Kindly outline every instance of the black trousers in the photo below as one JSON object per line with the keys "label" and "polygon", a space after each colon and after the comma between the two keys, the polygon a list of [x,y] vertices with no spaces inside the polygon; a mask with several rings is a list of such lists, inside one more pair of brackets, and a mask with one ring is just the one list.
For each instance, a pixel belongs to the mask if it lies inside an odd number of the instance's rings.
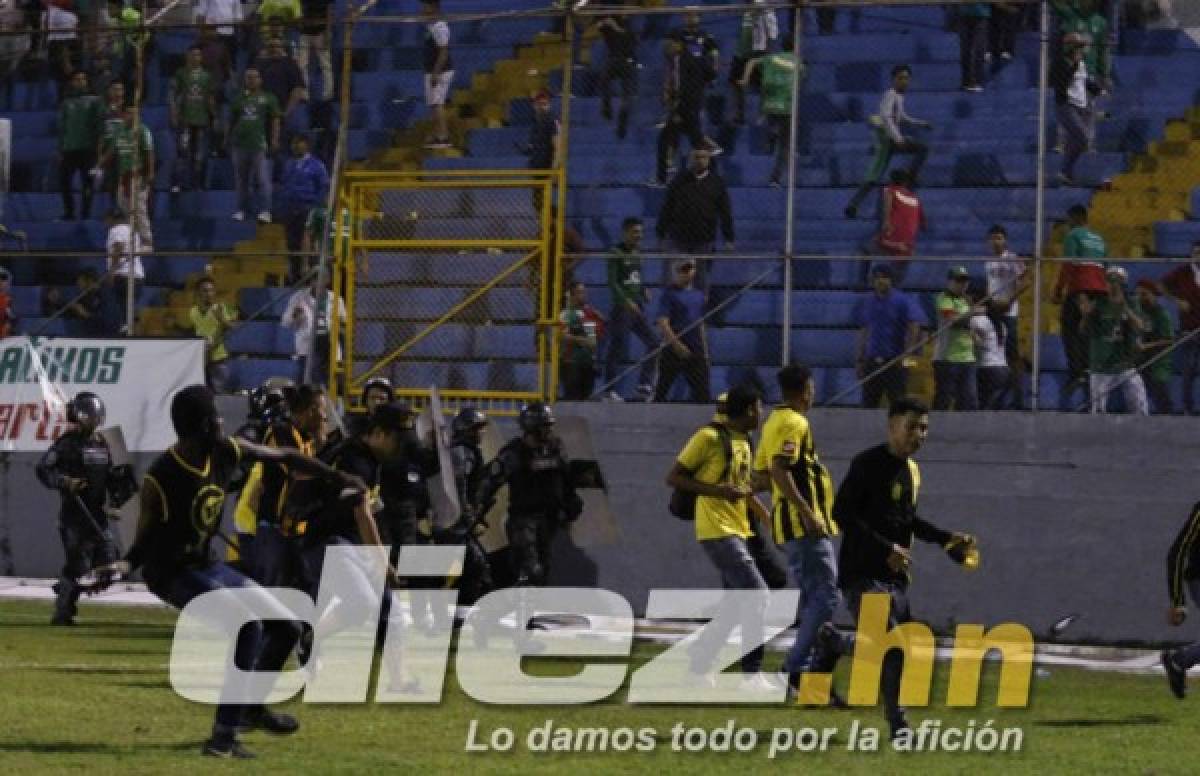
{"label": "black trousers", "polygon": [[686,136],[693,149],[702,147],[704,139],[700,120],[701,102],[680,104],[672,111],[665,125],[659,133],[657,147],[656,179],[660,182],[666,181],[669,158],[678,148],[680,138]]}
{"label": "black trousers", "polygon": [[510,515],[505,523],[505,527],[517,586],[544,586],[549,578],[550,560],[550,548],[558,524],[551,519],[540,515]]}
{"label": "black trousers", "polygon": [[64,219],[73,220],[76,214],[72,185],[77,172],[81,180],[82,194],[80,216],[84,219],[90,219],[94,189],[93,180],[90,173],[96,162],[95,149],[62,151],[59,173],[59,180],[63,206]]}
{"label": "black trousers", "polygon": [[110,529],[102,517],[100,526],[103,536],[97,534],[94,528],[74,518],[60,519],[59,530],[64,550],[65,560],[56,589],[55,616],[74,617],[76,605],[81,593],[77,580],[92,569],[110,564],[118,560],[119,554]]}
{"label": "black trousers", "polygon": [[627,133],[631,102],[636,93],[637,66],[635,61],[610,56],[606,62],[600,81],[603,115],[607,118],[611,118],[612,81],[619,81],[621,85],[620,100],[618,113],[617,138],[624,138]]}
{"label": "black trousers", "polygon": [[682,357],[669,347],[660,354],[658,381],[655,388],[654,401],[659,402],[666,401],[671,388],[678,377],[682,376],[687,380],[690,391],[690,402],[695,403],[707,403],[711,401],[710,382],[710,366],[706,357],[694,352]]}
{"label": "black trousers", "polygon": [[[904,397],[907,389],[907,371],[903,366],[901,362],[897,361],[886,369],[863,383],[862,390],[862,407],[867,408],[876,408],[881,406],[882,399],[886,396],[890,404]],[[868,376],[887,362],[882,357],[868,360],[866,367]]]}
{"label": "black trousers", "polygon": [[562,388],[562,399],[573,401],[586,401],[590,396],[594,387],[596,370],[594,363],[577,364],[563,362],[560,369],[560,380]]}

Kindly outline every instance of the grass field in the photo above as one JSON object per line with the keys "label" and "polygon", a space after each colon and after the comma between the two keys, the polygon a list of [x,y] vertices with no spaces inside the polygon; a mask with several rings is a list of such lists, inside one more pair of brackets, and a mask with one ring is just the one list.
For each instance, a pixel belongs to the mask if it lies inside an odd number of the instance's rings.
{"label": "grass field", "polygon": [[[622,692],[602,703],[583,706],[502,707],[481,705],[459,692],[451,674],[442,703],[434,705],[313,705],[294,701],[283,706],[301,719],[302,731],[286,739],[253,732],[244,739],[260,758],[246,762],[215,761],[198,755],[211,724],[212,708],[187,702],[171,691],[166,671],[174,614],[166,610],[84,605],[76,629],[48,627],[49,603],[0,603],[0,774],[86,772],[90,774],[237,773],[380,773],[389,770],[420,773],[640,773],[739,774],[764,769],[846,774],[941,773],[1191,774],[1200,760],[1199,700],[1180,703],[1168,694],[1163,677],[1128,676],[1061,669],[1035,679],[1030,709],[994,709],[995,677],[986,671],[980,709],[950,709],[937,705],[944,696],[944,670],[936,675],[932,708],[912,711],[912,722],[935,717],[946,727],[993,721],[996,728],[1020,727],[1025,733],[1020,753],[904,753],[889,751],[886,741],[876,753],[847,752],[847,732],[856,718],[865,727],[885,728],[879,710],[817,711],[792,707],[678,707],[628,706]],[[655,728],[659,734],[654,752],[529,753],[523,744],[527,732],[549,721],[555,726]],[[730,721],[759,731],[759,746],[749,753],[673,752],[669,730],[677,723],[716,729]],[[768,741],[776,727],[839,727],[839,732],[826,752],[789,752],[768,760]],[[511,727],[517,739],[511,752],[465,753],[470,721],[477,720],[480,739],[499,726]],[[561,660],[545,670],[570,674],[573,664]],[[654,650],[638,647],[636,658],[646,660]],[[781,658],[772,654],[768,668]]]}

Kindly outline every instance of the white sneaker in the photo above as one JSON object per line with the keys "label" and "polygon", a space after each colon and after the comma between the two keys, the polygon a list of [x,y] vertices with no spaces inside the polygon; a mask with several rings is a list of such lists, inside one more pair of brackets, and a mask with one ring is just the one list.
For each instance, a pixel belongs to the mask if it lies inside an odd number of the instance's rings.
{"label": "white sneaker", "polygon": [[615,391],[609,391],[603,395],[603,400],[611,402],[624,402],[623,398]]}
{"label": "white sneaker", "polygon": [[749,692],[757,694],[777,694],[786,687],[786,681],[778,684],[771,675],[761,672],[749,675],[740,683],[740,690],[744,692]]}
{"label": "white sneaker", "polygon": [[232,219],[236,221],[245,221],[245,216],[244,212],[239,210],[232,214]]}
{"label": "white sneaker", "polygon": [[636,392],[636,396],[638,401],[648,402],[652,399],[653,393],[653,386],[648,384],[642,384],[637,387]]}
{"label": "white sneaker", "polygon": [[257,216],[257,221],[262,224],[270,224],[272,219],[270,213],[266,211],[261,211]]}

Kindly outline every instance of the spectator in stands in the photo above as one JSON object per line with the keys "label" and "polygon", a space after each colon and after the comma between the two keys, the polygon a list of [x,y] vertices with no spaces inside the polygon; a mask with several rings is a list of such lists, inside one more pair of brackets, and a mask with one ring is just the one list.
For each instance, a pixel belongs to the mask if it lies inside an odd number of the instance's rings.
{"label": "spectator in stands", "polygon": [[946,410],[969,411],[978,409],[975,345],[971,327],[972,307],[966,296],[969,274],[966,267],[958,266],[950,269],[945,290],[938,294],[935,301],[939,327],[937,332],[933,364],[935,384],[934,410]]}
{"label": "spectator in stands", "polygon": [[217,300],[216,284],[212,278],[205,277],[198,282],[196,288],[196,301],[189,311],[189,328],[195,336],[205,340],[205,382],[215,393],[226,393],[230,388],[231,370],[228,362],[229,356],[225,343],[226,336],[236,318],[236,313]]}
{"label": "spectator in stands", "polygon": [[600,340],[603,336],[604,322],[600,313],[587,303],[587,290],[585,284],[577,281],[569,286],[566,304],[558,317],[561,328],[560,381],[562,388],[562,399],[573,401],[586,401],[591,395],[595,382],[597,354]]}
{"label": "spectator in stands", "polygon": [[[642,401],[650,400],[653,388],[654,359],[649,357],[658,344],[646,313],[646,307],[651,299],[650,292],[643,284],[644,277],[640,246],[644,233],[644,224],[640,218],[627,216],[622,225],[622,240],[610,252],[607,264],[607,278],[612,304],[608,325],[604,380],[612,384],[618,378],[620,365],[628,356],[628,342],[630,331],[640,340],[646,351],[639,368],[637,398]],[[611,400],[622,400],[614,386],[605,397]]]}
{"label": "spectator in stands", "polygon": [[425,146],[431,149],[445,149],[451,147],[445,105],[454,74],[449,48],[450,40],[449,26],[441,17],[440,0],[422,0],[422,16],[427,20],[424,42],[423,63],[425,78],[425,98],[433,123],[433,132]]}
{"label": "spectator in stands", "polygon": [[[302,247],[303,252],[309,256],[308,261],[314,261],[324,239],[328,209],[323,202],[321,205],[310,209],[304,228]],[[331,230],[326,243],[327,258],[332,261],[334,256],[338,227],[334,226]],[[349,209],[342,209],[341,230],[342,239],[348,239],[350,235],[350,218]]]}
{"label": "spectator in stands", "polygon": [[[255,64],[261,77],[263,91],[272,95],[280,107],[281,117],[282,142],[284,146],[288,145],[291,135],[304,130],[302,114],[296,110],[308,102],[304,76],[300,68],[290,55],[281,37],[275,36],[270,39],[265,49],[258,57]],[[278,150],[271,153],[273,170],[278,173],[282,165]]]}
{"label": "spectator in stands", "polygon": [[885,187],[881,201],[880,230],[876,240],[876,249],[883,255],[892,257],[893,281],[895,285],[902,286],[910,264],[910,259],[915,253],[915,245],[918,233],[926,227],[925,213],[918,195],[911,189],[912,181],[908,170],[896,169],[891,172],[891,182]]}
{"label": "spectator in stands", "polygon": [[[557,169],[560,163],[561,147],[561,127],[557,116],[551,112],[551,97],[549,91],[541,89],[533,97],[534,114],[525,151],[528,157],[528,165],[530,169],[539,170]],[[535,212],[540,215],[542,209],[543,191],[535,187],[533,191],[533,205]]]}
{"label": "spectator in stands", "polygon": [[81,206],[79,213],[84,221],[91,218],[94,181],[91,172],[97,161],[95,154],[100,135],[102,118],[100,100],[89,90],[87,72],[79,69],[72,74],[68,91],[60,106],[58,121],[60,158],[59,178],[63,207],[63,220],[74,221],[76,213],[72,184],[77,173],[81,183]]}
{"label": "spectator in stands", "polygon": [[13,77],[31,49],[32,30],[25,22],[25,14],[13,3],[0,5],[0,84],[11,84]]}
{"label": "spectator in stands", "polygon": [[217,109],[216,98],[217,84],[203,63],[203,49],[198,43],[188,48],[185,64],[177,71],[172,82],[169,106],[170,125],[175,132],[177,157],[172,172],[171,192],[179,192],[182,184],[190,190],[207,188],[205,174],[210,134]]}
{"label": "spectator in stands", "polygon": [[891,265],[881,264],[872,269],[873,292],[861,300],[855,309],[855,322],[859,329],[856,344],[856,376],[862,380],[862,407],[867,408],[878,408],[885,396],[891,404],[907,394],[907,371],[913,359],[908,355],[915,351],[924,317],[913,300],[893,286],[893,271]]}
{"label": "spectator in stands", "polygon": [[261,0],[258,7],[261,40],[270,40],[277,37],[282,38],[287,37],[287,30],[296,26],[303,14],[299,0]]}
{"label": "spectator in stands", "polygon": [[792,51],[793,40],[787,37],[783,42],[783,51],[764,56],[747,64],[742,81],[743,87],[747,86],[756,72],[760,72],[761,90],[760,112],[766,120],[770,145],[774,154],[774,164],[768,184],[773,187],[781,186],[790,143],[791,117],[793,101],[793,80],[797,78],[803,82],[807,70],[803,62],[798,63]]}
{"label": "spectator in stands", "polygon": [[1196,414],[1194,399],[1194,385],[1197,374],[1200,369],[1200,295],[1200,239],[1191,244],[1191,263],[1178,266],[1162,279],[1166,291],[1177,304],[1180,316],[1180,340],[1177,348],[1183,385],[1183,410],[1189,415]]}
{"label": "spectator in stands", "polygon": [[1089,342],[1089,359],[1090,407],[1092,413],[1106,413],[1110,393],[1120,389],[1124,398],[1127,412],[1138,415],[1148,415],[1148,406],[1144,382],[1135,367],[1138,357],[1137,342],[1146,330],[1146,324],[1135,304],[1131,305],[1126,293],[1127,273],[1120,266],[1110,266],[1105,274],[1108,289],[1107,294],[1094,298],[1087,296],[1080,298],[1081,321],[1080,325]]}
{"label": "spectator in stands", "polygon": [[[338,320],[344,324],[346,317],[345,304],[340,297],[335,297],[326,276],[317,275],[309,286],[297,291],[290,297],[282,317],[282,323],[294,331],[295,359],[301,362],[301,373],[307,370],[306,362],[311,352],[314,358],[311,382],[324,384],[328,381],[331,344],[330,310],[336,303]],[[325,289],[319,307],[316,301],[321,289]],[[341,347],[339,342],[336,357],[341,359]],[[314,339],[314,317],[316,322]]]}
{"label": "spectator in stands", "polygon": [[232,102],[229,134],[237,194],[237,210],[233,215],[234,220],[242,221],[253,204],[251,189],[256,188],[262,200],[257,218],[260,224],[271,223],[272,185],[268,153],[274,154],[279,147],[281,112],[275,96],[262,90],[262,82],[259,71],[249,67],[244,74],[244,88]]}
{"label": "spectator in stands", "polygon": [[[729,81],[734,90],[735,102],[734,124],[741,125],[745,124],[745,96],[747,86],[754,84],[752,71],[748,72],[748,66],[766,56],[779,36],[777,17],[773,9],[752,9],[743,14],[730,71]],[[758,5],[765,0],[754,0]]]}
{"label": "spectator in stands", "polygon": [[1170,386],[1173,370],[1169,350],[1174,343],[1174,330],[1168,311],[1158,302],[1162,290],[1157,282],[1149,278],[1143,278],[1136,283],[1135,292],[1138,309],[1146,326],[1138,343],[1138,366],[1143,378],[1153,414],[1173,414]]}
{"label": "spectator in stands", "polygon": [[908,169],[911,185],[916,185],[922,167],[928,154],[928,146],[902,133],[902,127],[907,125],[929,129],[933,126],[928,122],[911,116],[905,110],[905,95],[911,83],[912,71],[910,65],[902,64],[892,68],[892,85],[881,98],[879,112],[868,120],[875,130],[875,153],[862,184],[856,191],[844,212],[847,218],[855,218],[862,202],[879,181],[887,170],[893,155],[897,153],[910,155],[914,158]]}
{"label": "spectator in stands", "polygon": [[280,217],[284,225],[287,248],[290,254],[290,284],[298,281],[308,272],[310,259],[297,253],[303,248],[305,227],[312,209],[324,206],[327,200],[330,181],[329,174],[324,164],[310,153],[308,137],[303,134],[296,134],[291,141],[292,156],[285,165],[278,194]]}
{"label": "spectator in stands", "polygon": [[1053,303],[1060,304],[1060,330],[1067,363],[1068,380],[1061,393],[1061,409],[1068,409],[1070,397],[1081,388],[1087,393],[1090,384],[1087,379],[1088,359],[1088,336],[1080,324],[1083,298],[1095,299],[1108,293],[1102,261],[1107,255],[1107,247],[1103,237],[1088,227],[1088,212],[1086,206],[1074,205],[1068,211],[1068,222],[1070,229],[1064,241],[1062,255],[1066,258],[1084,260],[1067,262],[1061,266],[1052,296]]}
{"label": "spectator in stands", "polygon": [[1071,38],[1084,47],[1083,55],[1089,76],[1097,85],[1099,91],[1106,91],[1110,88],[1111,74],[1111,60],[1109,24],[1103,12],[1102,4],[1093,0],[1051,0],[1050,4],[1055,14],[1058,28],[1064,47]]}
{"label": "spectator in stands", "polygon": [[1063,163],[1058,178],[1062,185],[1074,185],[1075,166],[1078,160],[1090,147],[1094,133],[1094,96],[1099,90],[1098,84],[1090,78],[1084,59],[1083,43],[1069,35],[1064,45],[1063,56],[1056,60],[1050,76],[1055,95],[1057,121],[1063,145]]}
{"label": "spectator in stands", "polygon": [[1013,58],[1017,34],[1021,27],[1022,5],[1012,2],[992,2],[991,7],[991,14],[989,22],[989,52],[993,61],[1009,61]]}
{"label": "spectator in stands", "polygon": [[[668,188],[656,224],[656,233],[659,241],[669,237],[673,251],[690,254],[714,252],[719,227],[728,250],[734,250],[734,225],[730,197],[723,179],[710,168],[711,154],[703,149],[693,149],[689,158],[689,168],[677,175]],[[708,260],[695,280],[706,296],[709,288],[712,260]]]}
{"label": "spectator in stands", "polygon": [[239,50],[239,42],[242,36],[241,25],[243,18],[242,0],[198,0],[195,11],[197,23],[203,27],[208,26],[213,27],[217,36],[228,50],[230,66],[236,68]]}
{"label": "spectator in stands", "polygon": [[988,48],[988,32],[992,10],[991,3],[979,2],[956,6],[956,21],[959,37],[961,77],[961,89],[971,92],[982,92],[986,73],[986,56]]}
{"label": "spectator in stands", "polygon": [[200,28],[200,34],[197,43],[201,48],[203,64],[210,75],[214,86],[213,94],[215,101],[214,119],[210,141],[210,152],[211,156],[226,155],[226,132],[221,120],[227,100],[226,87],[234,76],[234,68],[229,49],[213,25],[205,25]]}
{"label": "spectator in stands", "polygon": [[332,66],[332,27],[334,20],[334,0],[301,0],[303,14],[299,23],[300,39],[295,59],[304,76],[310,96],[315,93],[312,87],[309,67],[311,54],[315,54],[321,76],[320,100],[327,101],[333,99],[335,83]]}
{"label": "spectator in stands", "polygon": [[682,53],[700,64],[705,74],[706,83],[712,83],[716,81],[719,72],[720,60],[719,46],[715,38],[701,28],[701,13],[694,11],[684,13],[684,26],[671,32],[671,38],[678,41],[682,47]]}
{"label": "spectator in stands", "polygon": [[602,18],[595,26],[604,38],[607,54],[600,80],[602,103],[602,114],[606,120],[612,120],[612,81],[620,81],[621,95],[617,118],[616,132],[618,139],[624,139],[627,133],[629,117],[633,98],[637,92],[637,46],[638,40],[633,18],[625,15],[615,15]]}
{"label": "spectator in stands", "polygon": [[88,268],[80,272],[76,280],[77,296],[67,307],[65,313],[68,323],[68,333],[74,336],[97,337],[111,337],[118,333],[120,326],[120,316],[111,293],[105,293],[95,270]]}
{"label": "spectator in stands", "polygon": [[970,319],[970,331],[974,342],[977,367],[977,392],[979,409],[987,410],[1004,410],[1011,379],[1005,352],[1006,328],[1003,320],[1004,306],[986,298],[986,291],[982,288],[972,288],[969,295],[972,306],[972,315]]}
{"label": "spectator in stands", "polygon": [[658,135],[656,169],[653,185],[665,185],[669,169],[669,163],[675,156],[680,136],[687,136],[693,153],[699,150],[716,151],[716,146],[705,138],[701,128],[701,115],[709,73],[704,64],[705,60],[687,55],[682,41],[673,37],[667,41],[667,82],[664,92],[664,101],[667,106],[667,118]]}
{"label": "spectator in stands", "polygon": [[[109,228],[106,240],[106,253],[108,261],[108,271],[112,279],[112,295],[115,306],[121,312],[120,320],[128,320],[128,301],[131,289],[136,313],[136,306],[145,275],[141,254],[144,246],[140,236],[132,230],[127,213],[119,208],[115,208],[109,211],[106,221]],[[122,325],[121,329],[123,334],[126,326]]]}
{"label": "spectator in stands", "polygon": [[117,179],[116,188],[117,207],[128,214],[143,243],[149,246],[153,243],[152,223],[148,208],[150,193],[154,190],[155,152],[152,134],[146,124],[140,120],[132,106],[125,106],[121,125],[117,128],[98,165],[102,170],[115,161]]}
{"label": "spectator in stands", "polygon": [[12,274],[6,267],[0,267],[0,339],[16,335],[18,319],[13,309],[11,295]]}
{"label": "spectator in stands", "polygon": [[144,66],[141,86],[146,87],[146,67],[153,57],[150,47],[151,40],[147,32],[138,30],[142,24],[141,11],[132,4],[121,2],[117,0],[109,0],[109,15],[120,31],[113,39],[114,69],[130,91],[134,90],[138,73],[138,47],[142,48],[142,61]]}
{"label": "spectator in stands", "polygon": [[1024,409],[1021,377],[1024,371],[1024,363],[1019,351],[1018,332],[1019,297],[1027,285],[1025,280],[1027,264],[1008,248],[1006,227],[998,224],[989,228],[988,239],[991,256],[985,265],[987,297],[1001,309],[1000,319],[1005,329],[1003,340],[1010,379],[1008,390],[1012,409]]}
{"label": "spectator in stands", "polygon": [[70,5],[62,0],[42,0],[45,8],[41,18],[41,28],[47,51],[47,60],[53,76],[63,90],[80,63],[81,49],[78,32],[79,22],[78,16],[70,10]]}
{"label": "spectator in stands", "polygon": [[[111,82],[105,94],[105,102],[102,108],[102,117],[101,132],[96,149],[97,167],[94,176],[102,179],[102,189],[115,203],[118,175],[114,145],[117,136],[123,127],[126,104],[126,91],[123,82],[116,80]],[[99,160],[106,160],[102,165]]]}
{"label": "spectator in stands", "polygon": [[674,281],[663,290],[658,305],[657,322],[665,346],[659,357],[659,373],[654,395],[654,402],[665,402],[677,378],[683,375],[689,386],[689,394],[691,403],[706,403],[710,401],[710,364],[703,318],[705,302],[705,294],[695,287],[696,263],[694,259],[685,259],[676,266]]}

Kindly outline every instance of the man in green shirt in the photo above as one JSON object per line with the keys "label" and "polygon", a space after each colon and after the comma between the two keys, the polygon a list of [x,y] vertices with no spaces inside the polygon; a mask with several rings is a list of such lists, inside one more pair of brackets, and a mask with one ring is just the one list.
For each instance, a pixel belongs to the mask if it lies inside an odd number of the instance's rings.
{"label": "man in green shirt", "polygon": [[255,186],[262,199],[257,218],[260,223],[266,224],[271,222],[272,183],[268,151],[273,155],[278,151],[281,115],[280,107],[274,95],[263,91],[261,76],[256,68],[247,68],[244,77],[244,88],[234,100],[231,108],[230,131],[231,157],[233,161],[238,208],[233,215],[234,220],[242,221],[253,204],[251,186]]}
{"label": "man in green shirt", "polygon": [[196,336],[205,339],[205,367],[206,383],[215,393],[224,393],[228,391],[231,372],[228,362],[229,356],[225,343],[225,337],[236,317],[236,313],[230,310],[222,303],[218,302],[215,283],[212,279],[205,277],[196,286],[196,304],[189,310],[189,319],[190,327]]}
{"label": "man in green shirt", "polygon": [[1107,295],[1095,300],[1084,296],[1079,300],[1082,316],[1081,326],[1089,339],[1089,380],[1091,413],[1107,413],[1108,396],[1119,388],[1124,398],[1127,412],[1139,415],[1148,415],[1148,407],[1145,386],[1135,367],[1138,357],[1138,340],[1148,328],[1136,302],[1131,303],[1126,292],[1127,274],[1122,267],[1112,266],[1106,270]]}
{"label": "man in green shirt", "polygon": [[732,61],[729,80],[734,89],[736,108],[734,123],[740,125],[745,124],[745,98],[746,88],[751,81],[750,64],[757,61],[768,53],[772,43],[778,36],[778,24],[774,10],[754,9],[743,14]]}
{"label": "man in green shirt", "polygon": [[89,91],[87,72],[78,69],[72,75],[68,87],[67,95],[60,105],[58,122],[60,154],[59,180],[63,204],[63,221],[75,220],[74,196],[72,189],[73,180],[77,172],[81,180],[81,215],[84,220],[90,218],[94,182],[90,173],[96,162],[96,152],[102,121],[100,99]]}
{"label": "man in green shirt", "polygon": [[566,304],[558,317],[562,329],[560,340],[562,348],[560,356],[560,380],[563,400],[586,401],[591,395],[594,386],[596,358],[603,320],[600,314],[587,303],[587,288],[582,282],[576,281],[570,285]]}
{"label": "man in green shirt", "polygon": [[1167,352],[1174,343],[1174,329],[1168,310],[1157,301],[1163,292],[1157,282],[1149,278],[1138,280],[1135,291],[1138,305],[1147,326],[1138,345],[1139,354],[1138,363],[1154,414],[1174,414],[1170,393],[1170,383],[1173,373],[1171,354]]}
{"label": "man in green shirt", "polygon": [[1088,42],[1084,52],[1084,59],[1089,75],[1106,89],[1111,75],[1111,59],[1108,21],[1100,10],[1098,3],[1094,0],[1051,0],[1050,4],[1056,14],[1061,39],[1071,34],[1084,37]]}
{"label": "man in green shirt", "polygon": [[957,266],[949,270],[946,289],[935,298],[938,326],[934,358],[935,395],[933,409],[938,410],[950,410],[952,401],[956,411],[977,410],[976,366],[974,341],[970,326],[972,308],[966,296],[969,274],[965,267]]}
{"label": "man in green shirt", "polygon": [[804,62],[798,62],[792,51],[793,41],[787,37],[783,41],[783,51],[767,55],[748,64],[742,82],[743,86],[749,83],[755,71],[761,67],[761,95],[760,110],[767,120],[770,143],[775,155],[774,165],[769,182],[772,187],[782,186],[783,169],[787,159],[790,136],[790,127],[795,79],[804,80],[806,73]]}
{"label": "man in green shirt", "polygon": [[182,180],[189,190],[205,187],[205,165],[208,153],[208,142],[216,110],[216,91],[212,75],[204,66],[202,47],[193,44],[188,50],[185,63],[177,72],[171,84],[170,111],[170,124],[175,131],[177,156],[172,175],[172,193],[180,192]]}
{"label": "man in green shirt", "polygon": [[[640,246],[644,233],[644,224],[639,217],[627,217],[622,224],[622,241],[611,250],[607,266],[607,281],[612,301],[612,307],[609,318],[604,378],[607,383],[618,379],[621,364],[627,357],[630,331],[641,341],[647,354],[652,353],[659,343],[643,310],[650,299],[650,292],[643,287],[643,272]],[[644,356],[639,368],[638,400],[648,401],[653,392],[655,360]],[[609,400],[619,401],[623,399],[613,385],[606,395]]]}
{"label": "man in green shirt", "polygon": [[116,128],[106,142],[104,155],[97,165],[102,169],[115,169],[117,183],[116,194],[118,206],[128,214],[140,238],[149,246],[153,241],[149,208],[149,196],[153,189],[155,169],[155,153],[153,137],[145,123],[139,120],[133,107],[125,106],[121,124]]}

